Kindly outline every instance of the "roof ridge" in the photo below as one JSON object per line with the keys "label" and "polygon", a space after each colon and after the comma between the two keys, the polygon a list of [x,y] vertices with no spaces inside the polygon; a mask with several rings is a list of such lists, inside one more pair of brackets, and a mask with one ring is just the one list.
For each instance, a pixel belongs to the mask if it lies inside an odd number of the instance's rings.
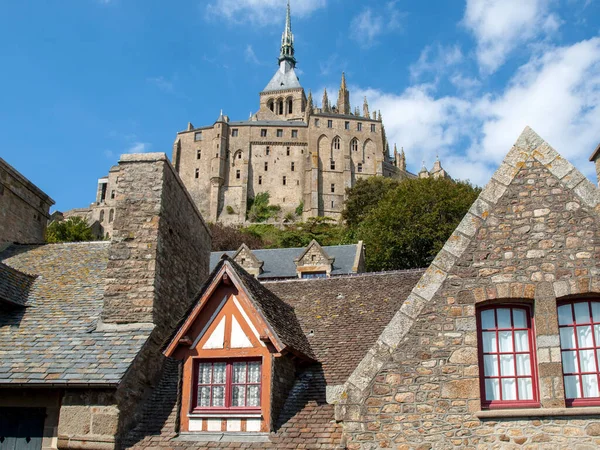
{"label": "roof ridge", "polygon": [[427,270],[427,268],[416,268],[414,269],[406,269],[386,271],[370,272],[357,273],[332,276],[328,278],[292,278],[278,280],[276,279],[271,280],[269,279],[261,281],[262,284],[298,282],[316,281],[323,282],[339,279],[352,278],[358,278],[375,276],[379,276],[423,272]]}

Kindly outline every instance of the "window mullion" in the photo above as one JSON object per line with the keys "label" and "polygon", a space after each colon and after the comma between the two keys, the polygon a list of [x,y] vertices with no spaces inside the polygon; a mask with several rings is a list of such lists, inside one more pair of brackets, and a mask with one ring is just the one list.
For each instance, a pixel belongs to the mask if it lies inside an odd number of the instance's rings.
{"label": "window mullion", "polygon": [[517,368],[517,355],[515,335],[515,329],[513,317],[513,308],[509,308],[510,313],[511,327],[511,334],[513,350],[513,362],[515,379],[516,399],[519,400],[521,399],[519,389],[519,380]]}
{"label": "window mullion", "polygon": [[497,310],[494,308],[495,331],[496,337],[496,349],[495,347],[497,357],[498,373],[499,396],[499,400],[502,402],[503,398],[502,379],[501,366],[500,341],[499,340],[498,323]]}

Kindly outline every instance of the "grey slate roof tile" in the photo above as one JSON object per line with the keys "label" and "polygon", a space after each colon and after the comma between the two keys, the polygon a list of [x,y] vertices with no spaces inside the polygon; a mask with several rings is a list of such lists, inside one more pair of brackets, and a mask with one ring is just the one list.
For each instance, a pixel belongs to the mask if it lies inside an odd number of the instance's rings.
{"label": "grey slate roof tile", "polygon": [[36,277],[21,272],[0,262],[0,303],[4,301],[9,304],[17,306],[25,306],[28,296],[29,291]]}
{"label": "grey slate roof tile", "polygon": [[0,253],[0,263],[22,272],[38,275],[33,281],[26,300],[26,308],[0,310],[0,385],[20,383],[37,384],[74,384],[83,383],[114,384],[122,378],[130,364],[150,335],[139,331],[105,332],[93,331],[100,315],[103,303],[105,272],[108,256],[108,242],[42,245],[13,245]]}
{"label": "grey slate roof tile", "polygon": [[[264,262],[263,269],[263,273],[258,276],[259,279],[290,278],[297,278],[295,259],[300,256],[306,247],[300,248],[266,249],[252,250],[253,254],[260,260]],[[355,243],[350,245],[324,246],[323,249],[330,257],[335,258],[331,274],[334,276],[351,274],[358,246]],[[222,255],[226,254],[230,257],[234,256],[237,250],[223,252],[212,252],[210,258],[210,270],[214,269],[220,260]]]}

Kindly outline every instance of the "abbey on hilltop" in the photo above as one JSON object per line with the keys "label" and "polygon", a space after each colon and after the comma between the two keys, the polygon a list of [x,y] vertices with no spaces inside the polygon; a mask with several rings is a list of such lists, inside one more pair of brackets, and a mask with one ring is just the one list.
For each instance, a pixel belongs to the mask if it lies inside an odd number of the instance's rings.
{"label": "abbey on hilltop", "polygon": [[343,74],[336,104],[330,100],[325,90],[320,108],[316,105],[310,92],[307,96],[295,71],[296,62],[289,3],[282,38],[278,69],[261,93],[259,110],[244,121],[231,121],[222,112],[214,124],[196,128],[190,123],[186,131],[178,133],[174,144],[172,160],[176,169],[204,217],[211,222],[238,223],[245,222],[248,200],[265,191],[270,194],[270,202],[281,206],[283,214],[297,211],[302,204],[302,218],[327,216],[338,219],[344,206],[346,188],[352,187],[359,178],[377,175],[402,179],[416,176],[407,171],[404,152],[390,154],[381,112],[370,111],[366,97],[361,108],[351,109],[349,91]]}
{"label": "abbey on hilltop", "polygon": [[[343,72],[336,105],[330,101],[325,90],[320,107],[316,106],[310,92],[307,97],[295,71],[296,62],[289,2],[285,28],[283,33],[277,71],[261,93],[259,110],[244,121],[231,121],[222,112],[214,124],[195,128],[190,122],[186,130],[178,133],[173,148],[172,163],[197,207],[208,222],[239,224],[246,222],[248,206],[259,193],[270,193],[270,204],[281,206],[281,218],[292,213],[299,220],[323,215],[339,220],[346,198],[346,188],[354,186],[358,179],[377,175],[399,179],[412,178],[450,178],[438,159],[430,171],[423,167],[417,175],[407,171],[404,150],[397,151],[395,144],[391,154],[380,112],[370,111],[366,97],[361,108],[351,109],[349,92]],[[119,166],[113,166],[107,176],[99,179],[95,202],[88,207],[66,211],[63,217],[80,216],[87,220],[98,237],[110,238],[113,233]]]}

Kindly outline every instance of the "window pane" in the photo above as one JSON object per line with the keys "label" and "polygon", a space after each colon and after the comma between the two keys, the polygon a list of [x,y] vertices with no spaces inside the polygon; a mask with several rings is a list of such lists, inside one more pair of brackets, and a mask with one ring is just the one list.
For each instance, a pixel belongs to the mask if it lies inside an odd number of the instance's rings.
{"label": "window pane", "polygon": [[484,355],[484,376],[498,376],[498,355]]}
{"label": "window pane", "polygon": [[251,385],[253,386],[248,386],[247,391],[248,400],[247,401],[247,406],[260,406],[260,390],[259,386],[255,385]]}
{"label": "window pane", "polygon": [[484,352],[488,353],[491,352],[495,352],[499,351],[497,350],[496,333],[494,332],[484,332],[482,333],[483,337],[483,348]]}
{"label": "window pane", "polygon": [[571,326],[566,328],[560,328],[560,343],[562,349],[570,349],[575,348],[575,343],[574,330]]}
{"label": "window pane", "polygon": [[516,351],[520,352],[529,351],[528,334],[529,333],[525,330],[520,330],[522,331],[515,331],[514,333],[515,347]]}
{"label": "window pane", "polygon": [[203,363],[199,365],[199,369],[198,382],[200,384],[210,384],[211,382],[212,363]]}
{"label": "window pane", "polygon": [[595,354],[594,350],[583,350],[579,352],[581,371],[584,372],[596,372],[596,367]]}
{"label": "window pane", "polygon": [[198,390],[198,397],[197,404],[202,407],[206,407],[210,406],[210,387],[208,386],[201,386]]}
{"label": "window pane", "polygon": [[513,350],[513,338],[512,334],[514,334],[510,331],[502,331],[498,333],[499,344],[500,348],[500,352],[512,352]]}
{"label": "window pane", "polygon": [[572,312],[570,303],[566,305],[563,305],[558,308],[558,317],[559,325],[569,325],[573,323]]}
{"label": "window pane", "polygon": [[575,351],[563,351],[562,353],[563,367],[563,371],[565,374],[570,373],[574,373],[578,372],[577,367],[577,355]]}
{"label": "window pane", "polygon": [[233,383],[245,383],[246,381],[246,363],[244,362],[238,362],[233,364]]}
{"label": "window pane", "polygon": [[236,407],[240,407],[245,406],[245,392],[246,390],[244,385],[242,386],[233,386],[232,391],[232,406]]}
{"label": "window pane", "polygon": [[510,309],[504,308],[499,308],[501,309],[497,309],[498,328],[511,328],[511,326]]}
{"label": "window pane", "polygon": [[252,362],[248,363],[248,383],[259,383],[260,381],[260,362]]}
{"label": "window pane", "polygon": [[499,379],[486,379],[485,384],[486,400],[490,401],[493,400],[500,400],[499,387]]}
{"label": "window pane", "polygon": [[583,389],[585,398],[595,397],[599,397],[598,388],[598,382],[597,375],[596,374],[592,375],[583,375],[582,377]]}
{"label": "window pane", "polygon": [[593,319],[594,322],[600,322],[600,302],[593,302],[595,301],[591,302],[592,311]]}
{"label": "window pane", "polygon": [[487,329],[495,329],[495,322],[494,311],[493,309],[489,309],[481,312],[481,323],[482,329],[486,330]]}
{"label": "window pane", "polygon": [[600,325],[594,325],[594,330],[596,343],[596,347],[600,345]]}
{"label": "window pane", "polygon": [[517,375],[521,376],[526,375],[531,375],[531,363],[529,354],[519,354],[516,356],[517,368]]}
{"label": "window pane", "polygon": [[515,328],[527,328],[527,321],[526,310],[522,309],[513,309],[513,324]]}
{"label": "window pane", "polygon": [[530,378],[518,378],[519,394],[520,400],[533,400],[533,396],[532,379]]}
{"label": "window pane", "polygon": [[575,315],[575,319],[576,323],[589,323],[590,321],[589,306],[587,302],[574,303]]}
{"label": "window pane", "polygon": [[214,363],[213,370],[214,384],[224,384],[225,382],[226,363]]}
{"label": "window pane", "polygon": [[592,331],[591,326],[587,326],[577,327],[578,342],[579,348],[586,348],[593,347]]}
{"label": "window pane", "polygon": [[515,367],[514,355],[501,355],[500,362],[501,362],[500,367],[501,365],[501,375],[504,376],[513,376],[515,375],[514,371]]}
{"label": "window pane", "polygon": [[573,399],[580,398],[579,389],[579,376],[564,376],[565,393],[565,397],[569,399]]}
{"label": "window pane", "polygon": [[223,407],[225,404],[225,397],[224,392],[225,394],[225,390],[224,386],[213,386],[213,391],[212,406],[217,407]]}
{"label": "window pane", "polygon": [[516,378],[506,378],[502,380],[502,400],[517,400],[516,389]]}

